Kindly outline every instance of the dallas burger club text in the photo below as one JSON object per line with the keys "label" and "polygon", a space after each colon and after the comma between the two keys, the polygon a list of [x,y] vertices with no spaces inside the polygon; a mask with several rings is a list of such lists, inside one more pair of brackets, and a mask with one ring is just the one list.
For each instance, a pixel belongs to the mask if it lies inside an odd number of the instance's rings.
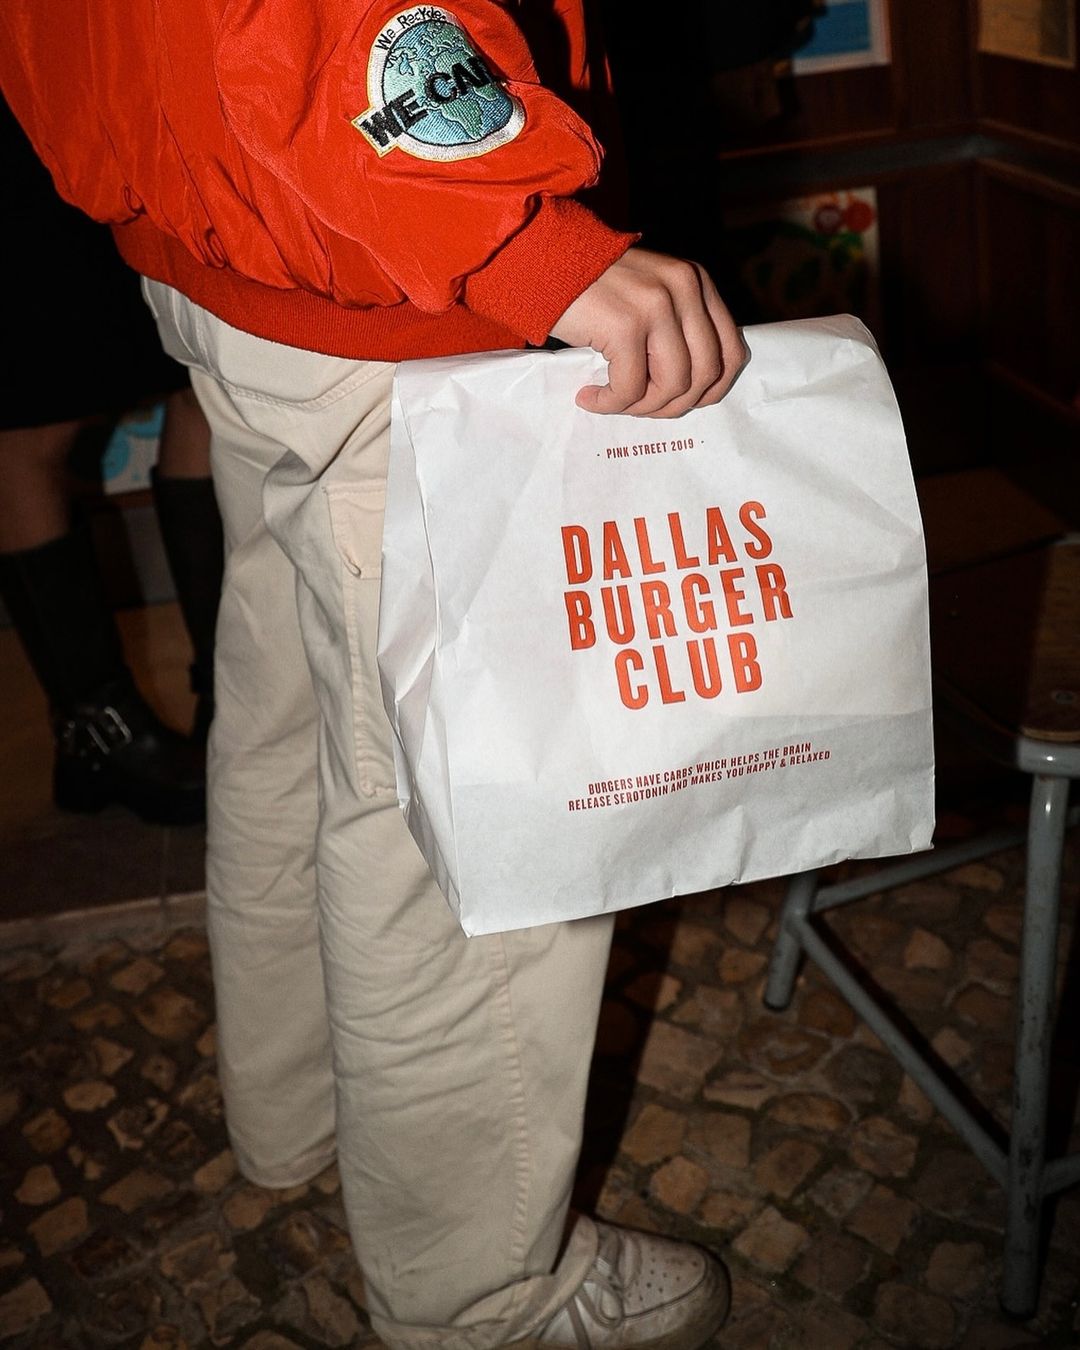
{"label": "dallas burger club text", "polygon": [[745,500],[734,511],[711,505],[685,522],[680,511],[667,512],[666,519],[635,517],[630,522],[606,521],[594,529],[575,523],[560,527],[568,588],[564,593],[570,650],[587,651],[606,639],[618,649],[613,659],[615,687],[624,706],[639,711],[657,697],[662,704],[684,703],[689,693],[704,700],[717,697],[724,690],[742,695],[761,688],[763,677],[752,625],[790,620],[793,612],[784,569],[773,558],[773,541],[764,524],[767,517],[763,503]]}

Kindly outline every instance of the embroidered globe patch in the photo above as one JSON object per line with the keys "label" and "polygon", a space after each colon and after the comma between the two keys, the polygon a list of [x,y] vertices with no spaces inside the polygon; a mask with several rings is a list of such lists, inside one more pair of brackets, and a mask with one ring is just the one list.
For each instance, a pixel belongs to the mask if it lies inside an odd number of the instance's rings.
{"label": "embroidered globe patch", "polygon": [[433,160],[453,160],[479,156],[513,139],[524,124],[524,109],[502,87],[453,15],[433,6],[417,6],[398,15],[374,41],[369,58],[367,86],[371,106],[351,122],[382,156],[397,148],[418,157]]}

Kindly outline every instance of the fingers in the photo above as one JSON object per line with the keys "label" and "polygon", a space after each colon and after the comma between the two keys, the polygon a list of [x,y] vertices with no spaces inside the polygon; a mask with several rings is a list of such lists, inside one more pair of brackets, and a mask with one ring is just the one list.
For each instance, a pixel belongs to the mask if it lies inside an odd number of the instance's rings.
{"label": "fingers", "polygon": [[723,398],[744,360],[744,349],[735,324],[706,273],[699,265],[632,248],[569,307],[552,332],[573,345],[592,345],[609,360],[608,385],[587,387],[578,393],[577,404],[590,412],[670,418]]}

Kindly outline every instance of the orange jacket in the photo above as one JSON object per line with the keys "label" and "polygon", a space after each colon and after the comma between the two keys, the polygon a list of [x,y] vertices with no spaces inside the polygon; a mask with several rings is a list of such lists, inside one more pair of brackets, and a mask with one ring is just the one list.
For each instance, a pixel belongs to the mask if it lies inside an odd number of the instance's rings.
{"label": "orange jacket", "polygon": [[342,356],[393,359],[541,342],[565,307],[632,243],[573,198],[597,180],[601,153],[586,123],[540,79],[525,31],[553,24],[552,50],[561,52],[561,88],[578,103],[605,81],[576,0],[449,0],[452,8],[385,0],[6,0],[0,8],[0,85],[65,198],[113,228],[121,253],[136,270],[178,288],[232,325],[273,340]]}

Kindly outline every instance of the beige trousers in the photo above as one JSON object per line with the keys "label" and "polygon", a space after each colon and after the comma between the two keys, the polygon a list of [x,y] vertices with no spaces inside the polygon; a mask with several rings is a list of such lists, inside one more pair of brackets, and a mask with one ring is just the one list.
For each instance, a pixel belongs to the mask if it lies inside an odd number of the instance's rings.
{"label": "beige trousers", "polygon": [[579,1284],[596,1248],[592,1225],[580,1223],[566,1244],[564,1230],[611,927],[606,917],[466,940],[426,869],[397,808],[389,724],[382,710],[374,656],[392,365],[332,358],[275,344],[231,328],[165,285],[143,286],[168,352],[187,366],[212,429],[213,472],[225,528],[227,560],[217,639],[216,717],[211,735],[208,912],[218,1013],[219,1058],[230,1136],[242,1173],[259,1184],[280,1188],[308,1179],[337,1157],[351,1232],[376,1330],[390,1347],[484,1350],[523,1338],[542,1324]]}

